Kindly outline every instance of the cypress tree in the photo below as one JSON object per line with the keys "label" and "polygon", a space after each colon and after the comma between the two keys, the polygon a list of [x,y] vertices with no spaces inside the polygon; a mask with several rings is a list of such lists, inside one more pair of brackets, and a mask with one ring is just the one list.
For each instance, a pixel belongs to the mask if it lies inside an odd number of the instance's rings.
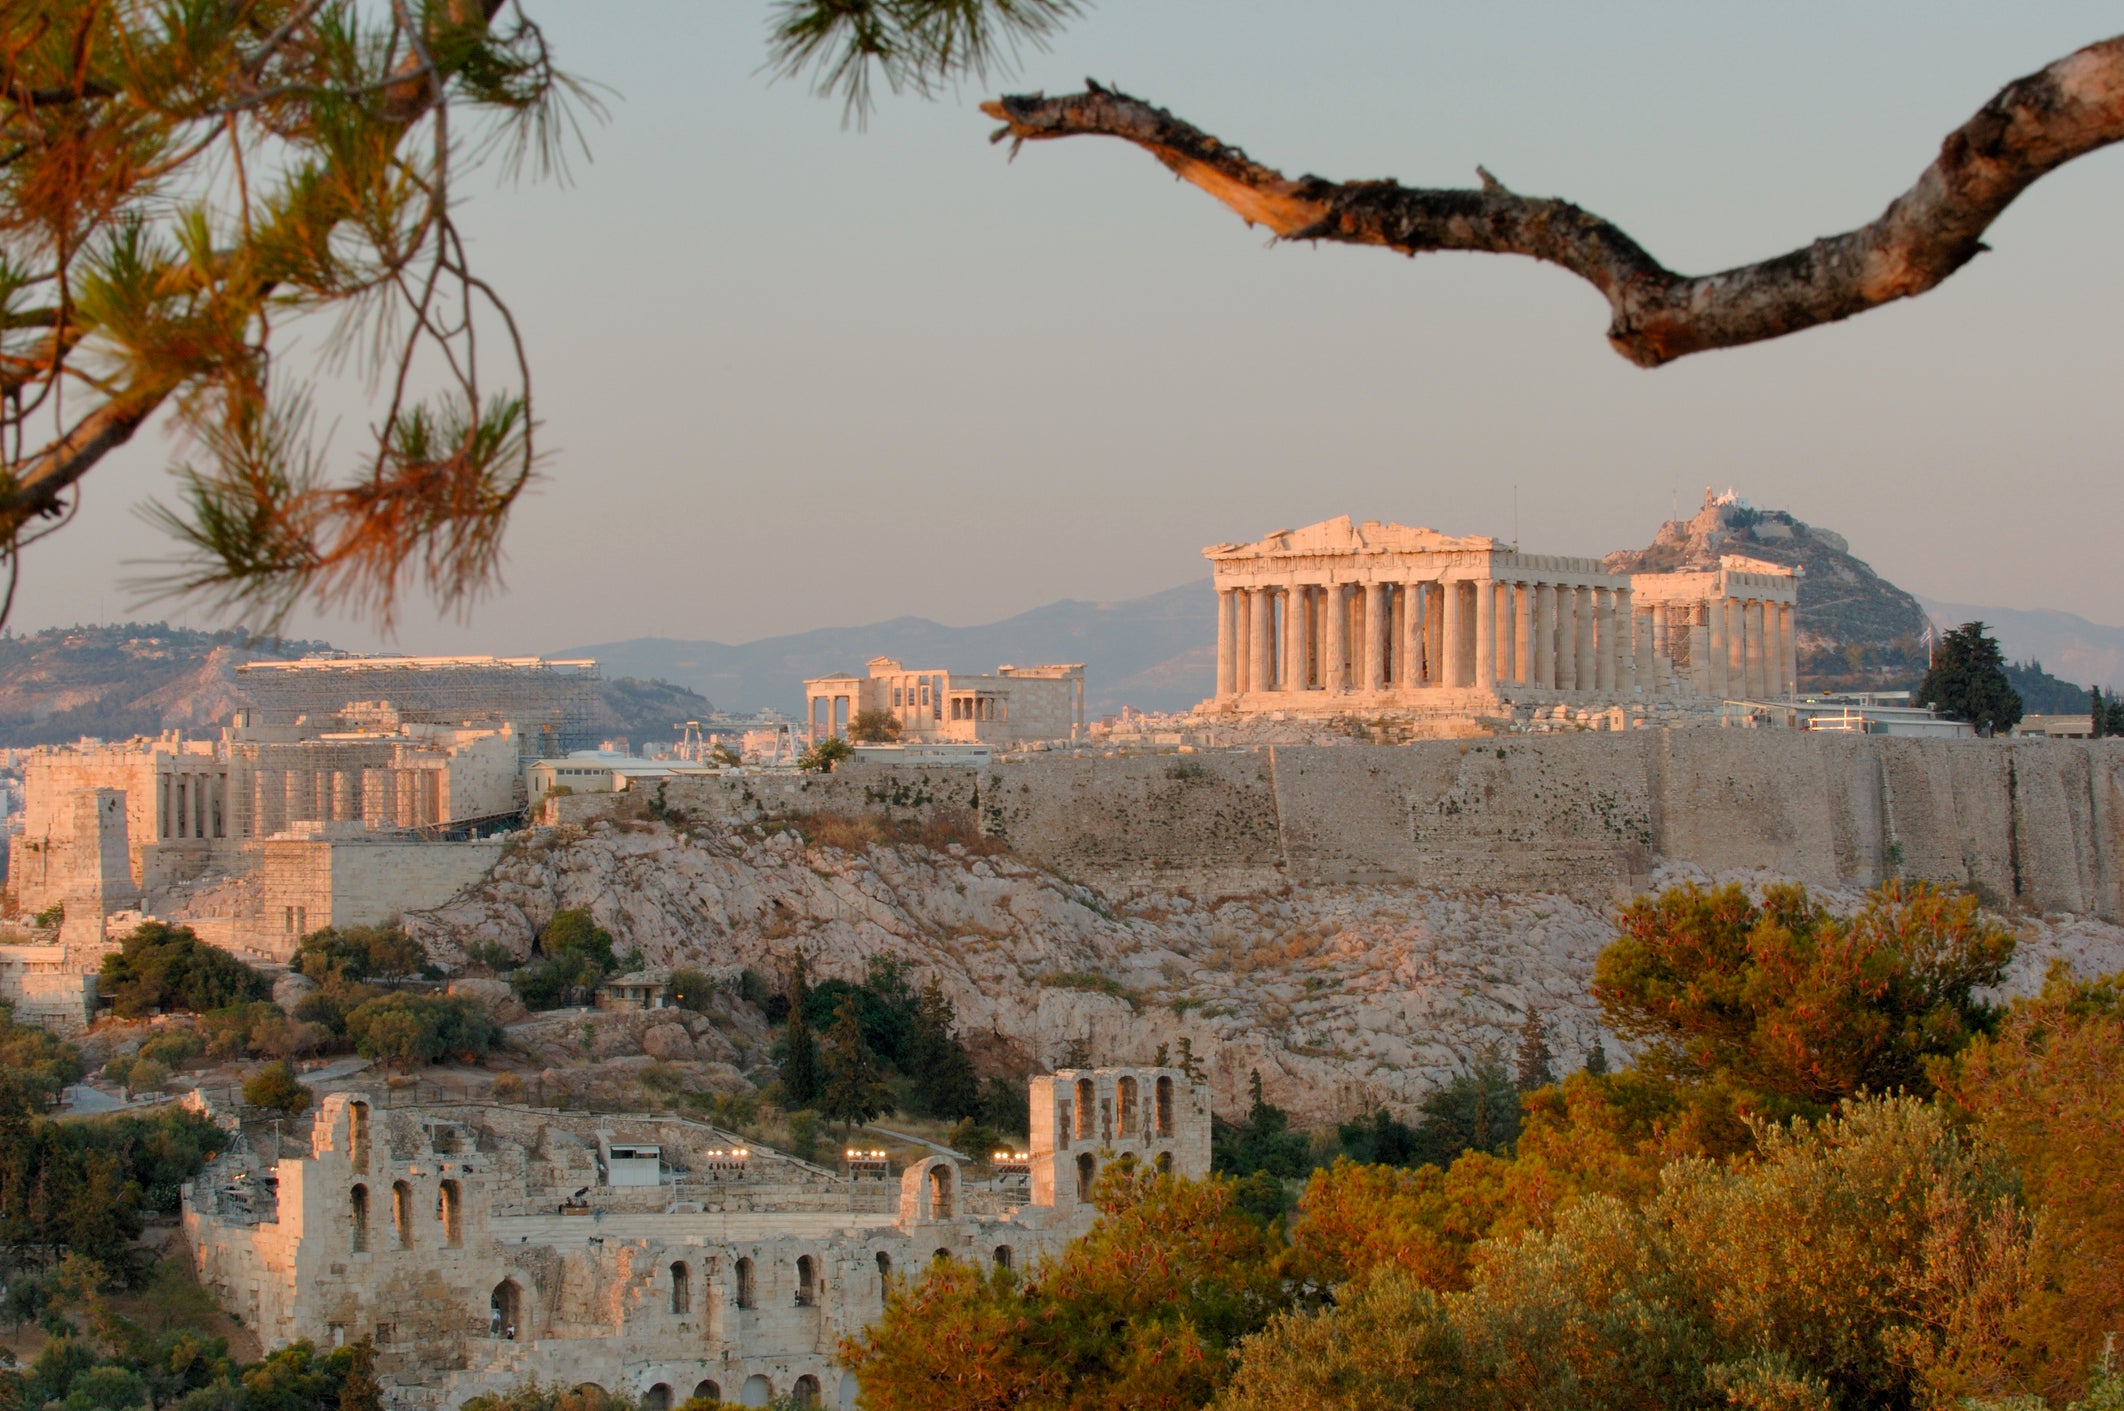
{"label": "cypress tree", "polygon": [[1553,1064],[1554,1055],[1549,1043],[1545,1024],[1538,1009],[1529,1008],[1523,1027],[1515,1059],[1515,1076],[1517,1089],[1523,1093],[1552,1085],[1556,1080]]}
{"label": "cypress tree", "polygon": [[820,1089],[817,1046],[810,1029],[806,1011],[809,994],[804,958],[800,954],[794,961],[788,988],[789,1012],[786,1035],[786,1055],[781,1072],[786,1107],[793,1111],[809,1106],[817,1099]]}
{"label": "cypress tree", "polygon": [[980,1108],[980,1089],[971,1058],[954,1032],[956,1012],[936,981],[931,981],[920,993],[915,1005],[909,1048],[909,1070],[915,1082],[914,1102],[921,1115],[955,1120],[978,1115]]}
{"label": "cypress tree", "polygon": [[826,1078],[820,1106],[825,1116],[849,1128],[866,1122],[889,1106],[888,1090],[881,1077],[879,1064],[863,1035],[860,1007],[855,994],[845,995],[835,1013],[835,1020],[827,1036],[825,1059]]}
{"label": "cypress tree", "polygon": [[1601,1076],[1609,1072],[1609,1059],[1600,1040],[1596,1037],[1592,1046],[1586,1055],[1582,1070],[1590,1076]]}
{"label": "cypress tree", "polygon": [[2023,718],[2023,702],[2008,677],[2001,651],[1982,621],[1971,621],[1946,634],[1918,691],[1918,701],[1975,726],[1980,734],[1993,735],[2009,730]]}

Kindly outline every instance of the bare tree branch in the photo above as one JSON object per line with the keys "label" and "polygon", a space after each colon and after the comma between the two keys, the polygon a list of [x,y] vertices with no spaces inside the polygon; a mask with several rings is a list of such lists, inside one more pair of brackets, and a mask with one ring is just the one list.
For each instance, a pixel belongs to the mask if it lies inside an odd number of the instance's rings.
{"label": "bare tree branch", "polygon": [[991,140],[1034,141],[1080,135],[1111,135],[1132,142],[1239,214],[1289,240],[1324,240],[1383,246],[1409,253],[1454,250],[1526,255],[1567,269],[1600,289],[1612,309],[1608,339],[1620,354],[1642,367],[1656,367],[1695,352],[1774,338],[1931,290],[1985,249],[1980,236],[2024,189],[2065,162],[2124,138],[2124,35],[2089,46],[2005,87],[1943,141],[1937,159],[1869,225],[1771,259],[1708,275],[1684,276],[1667,269],[1615,224],[1566,201],[1514,194],[1479,168],[1481,190],[1405,188],[1393,181],[1336,182],[1313,176],[1291,179],[1164,110],[1088,81],[1088,92],[1059,97],[1005,96],[982,107],[1005,124]]}

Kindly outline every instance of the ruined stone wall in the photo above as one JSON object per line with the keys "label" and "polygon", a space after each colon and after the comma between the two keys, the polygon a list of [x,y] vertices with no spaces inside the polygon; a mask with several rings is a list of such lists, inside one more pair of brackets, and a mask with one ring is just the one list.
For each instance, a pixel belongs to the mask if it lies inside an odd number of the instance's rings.
{"label": "ruined stone wall", "polygon": [[2000,902],[2124,920],[2124,741],[1924,739],[1760,730],[1671,730],[1124,757],[1049,754],[999,762],[984,770],[847,766],[830,776],[735,776],[669,780],[665,802],[705,821],[812,812],[925,814],[941,808],[972,809],[1021,856],[1112,892],[1159,886],[1234,893],[1305,884],[1393,880],[1493,891],[1559,891],[1597,903],[1647,883],[1655,860],[1690,862],[1710,871],[1759,867],[1819,885],[1871,885],[1893,874],[1976,888]]}

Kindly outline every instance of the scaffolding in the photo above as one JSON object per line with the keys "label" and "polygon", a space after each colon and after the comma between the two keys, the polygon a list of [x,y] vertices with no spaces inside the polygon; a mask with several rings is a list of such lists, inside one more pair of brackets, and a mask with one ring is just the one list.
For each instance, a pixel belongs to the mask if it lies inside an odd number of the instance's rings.
{"label": "scaffolding", "polygon": [[553,757],[596,746],[600,674],[595,660],[548,660],[543,658],[346,656],[246,663],[236,668],[239,688],[260,714],[261,724],[292,724],[305,717],[314,722],[345,715],[352,706],[387,703],[402,721],[433,724],[510,723],[516,731],[522,758]]}

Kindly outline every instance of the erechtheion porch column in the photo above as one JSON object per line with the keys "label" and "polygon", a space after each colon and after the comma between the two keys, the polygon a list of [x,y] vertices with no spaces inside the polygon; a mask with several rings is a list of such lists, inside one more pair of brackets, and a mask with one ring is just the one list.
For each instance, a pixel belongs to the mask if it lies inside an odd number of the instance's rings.
{"label": "erechtheion porch column", "polygon": [[1553,690],[1555,686],[1555,653],[1554,649],[1556,606],[1556,591],[1553,584],[1537,583],[1533,590],[1533,667],[1532,683],[1543,690]]}
{"label": "erechtheion porch column", "polygon": [[1324,633],[1322,671],[1323,688],[1333,694],[1345,691],[1348,685],[1347,662],[1348,643],[1347,638],[1349,614],[1348,584],[1333,584],[1326,587],[1323,594]]}
{"label": "erechtheion porch column", "polygon": [[[1229,699],[1237,693],[1236,656],[1236,591],[1222,588],[1218,593],[1218,631],[1216,669],[1216,697],[1221,700]],[[814,709],[813,736],[817,736],[816,713]]]}
{"label": "erechtheion porch column", "polygon": [[1274,670],[1272,589],[1257,586],[1250,591],[1249,636],[1247,690],[1257,693],[1272,690]]}
{"label": "erechtheion porch column", "polygon": [[1474,660],[1473,685],[1478,689],[1487,690],[1494,686],[1496,678],[1495,611],[1494,582],[1484,579],[1473,583],[1474,617]]}

